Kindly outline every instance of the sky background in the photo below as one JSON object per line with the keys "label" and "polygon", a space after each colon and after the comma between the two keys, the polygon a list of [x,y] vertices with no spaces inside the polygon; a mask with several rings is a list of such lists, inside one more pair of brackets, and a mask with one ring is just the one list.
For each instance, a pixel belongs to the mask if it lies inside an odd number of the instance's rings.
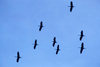
{"label": "sky background", "polygon": [[[71,13],[69,8],[70,2],[71,0],[0,0],[0,47],[0,67],[100,67],[100,42],[100,29],[100,0],[72,0],[74,5],[73,11]],[[19,61],[19,63],[16,62],[16,59],[17,51],[19,51],[22,58]],[[79,46],[80,47],[82,42],[84,42],[85,49],[81,55]],[[83,31],[85,36],[84,36],[82,41],[79,41],[79,36],[82,29]],[[40,21],[43,21],[43,24],[44,26],[41,32],[39,32],[39,27]],[[33,49],[33,45],[36,38],[39,45],[36,48],[36,50]],[[54,48],[52,46],[53,37],[55,37],[57,38],[57,42]],[[56,48],[59,43],[60,47],[60,50],[57,56],[56,53]]]}

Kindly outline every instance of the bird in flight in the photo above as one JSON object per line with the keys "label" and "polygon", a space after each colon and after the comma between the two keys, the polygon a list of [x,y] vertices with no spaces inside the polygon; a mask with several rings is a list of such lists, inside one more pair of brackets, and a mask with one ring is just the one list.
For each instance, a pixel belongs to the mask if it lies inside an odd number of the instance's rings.
{"label": "bird in flight", "polygon": [[39,30],[40,32],[43,26],[43,22],[41,20]]}
{"label": "bird in flight", "polygon": [[35,50],[37,45],[37,40],[35,40],[34,47]]}
{"label": "bird in flight", "polygon": [[83,30],[81,30],[80,41],[81,41],[84,35],[83,34]]}
{"label": "bird in flight", "polygon": [[70,4],[69,8],[70,6],[70,12],[72,12],[72,10],[74,6],[73,7],[73,2],[71,0]]}
{"label": "bird in flight", "polygon": [[60,49],[59,50],[59,45],[57,45],[56,55],[57,53],[58,55],[58,53]]}
{"label": "bird in flight", "polygon": [[18,63],[20,58],[21,58],[18,50],[17,54],[17,58],[16,62]]}
{"label": "bird in flight", "polygon": [[84,48],[85,50],[84,45],[84,43],[82,41],[80,52],[81,55],[83,51]]}
{"label": "bird in flight", "polygon": [[56,42],[56,37],[54,37],[53,40],[53,47],[56,45],[54,44],[58,42]]}

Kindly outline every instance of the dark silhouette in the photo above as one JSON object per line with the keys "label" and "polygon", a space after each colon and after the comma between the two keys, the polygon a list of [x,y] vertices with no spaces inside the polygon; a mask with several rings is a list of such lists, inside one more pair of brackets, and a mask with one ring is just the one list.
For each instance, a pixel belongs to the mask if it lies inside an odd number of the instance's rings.
{"label": "dark silhouette", "polygon": [[40,25],[39,31],[41,31],[41,30],[43,26],[43,22],[41,20]]}
{"label": "dark silhouette", "polygon": [[73,2],[71,0],[70,4],[69,8],[70,6],[70,12],[72,12],[72,10],[74,6],[73,7]]}
{"label": "dark silhouette", "polygon": [[18,63],[20,58],[21,58],[19,54],[19,50],[17,53],[17,58],[16,62]]}
{"label": "dark silhouette", "polygon": [[54,37],[53,40],[53,48],[55,45],[56,41],[56,37]]}
{"label": "dark silhouette", "polygon": [[58,54],[58,53],[60,49],[59,50],[59,45],[57,45],[57,49],[56,54]]}
{"label": "dark silhouette", "polygon": [[34,47],[35,50],[37,45],[37,40],[35,40]]}
{"label": "dark silhouette", "polygon": [[83,30],[81,30],[80,41],[81,41],[84,35],[83,34]]}
{"label": "dark silhouette", "polygon": [[83,51],[84,48],[85,50],[84,45],[84,43],[82,41],[80,52],[81,55]]}

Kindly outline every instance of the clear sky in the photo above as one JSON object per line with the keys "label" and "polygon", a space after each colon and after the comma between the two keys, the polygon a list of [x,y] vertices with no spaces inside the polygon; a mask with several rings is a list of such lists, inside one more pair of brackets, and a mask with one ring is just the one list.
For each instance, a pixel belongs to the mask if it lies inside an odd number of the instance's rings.
{"label": "clear sky", "polygon": [[[74,7],[72,12],[70,13],[69,7],[70,3],[71,0],[0,0],[0,67],[100,67],[100,41],[100,15],[100,1],[98,0],[72,0],[75,7]],[[17,51],[19,51],[22,58],[19,61],[19,63],[16,62],[16,59]],[[83,30],[85,36],[84,36],[82,41],[79,41],[79,35],[81,30]],[[79,46],[80,47],[82,42],[84,42],[85,49],[81,55]],[[57,39],[57,43],[53,49],[52,45],[52,42],[54,35]],[[40,21],[43,21],[43,24],[44,26],[41,32],[39,32],[39,27]],[[34,41],[36,38],[39,45],[38,45],[34,51],[33,47]],[[57,56],[56,53],[56,48],[58,44],[60,45],[60,50]]]}

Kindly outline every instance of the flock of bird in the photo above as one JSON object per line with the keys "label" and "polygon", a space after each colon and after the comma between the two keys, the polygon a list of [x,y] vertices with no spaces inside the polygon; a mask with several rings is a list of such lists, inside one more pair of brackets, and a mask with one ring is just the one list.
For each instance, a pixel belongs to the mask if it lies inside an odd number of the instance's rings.
{"label": "flock of bird", "polygon": [[[39,30],[40,32],[43,26],[43,22],[41,20]],[[57,42],[56,41],[56,37],[54,37],[53,40],[53,48]],[[37,38],[34,43],[34,49],[36,49],[37,44],[38,46],[37,42]],[[57,45],[56,55],[57,53],[58,55],[58,51],[61,49],[59,49],[59,45]]]}
{"label": "flock of bird", "polygon": [[[85,50],[84,46],[84,43],[82,41],[80,52],[81,55],[83,50],[84,48]],[[84,35],[83,34],[83,30],[81,30],[80,41],[81,41]]]}
{"label": "flock of bird", "polygon": [[[84,48],[85,50],[84,45],[84,43],[82,42],[80,49],[80,54],[82,54],[83,50]],[[73,2],[71,0],[70,4],[71,5],[67,7],[70,7],[70,12],[72,12],[72,10],[74,6],[73,7]],[[56,37],[54,37],[52,42],[53,42],[52,46],[54,47],[57,42],[56,41]],[[17,55],[16,63],[17,61],[18,63],[20,58],[21,58],[18,50]],[[39,31],[41,31],[43,27],[43,22],[41,20],[40,24]],[[83,34],[83,30],[81,30],[81,34],[79,40],[80,38],[80,42],[81,41],[84,35]],[[37,44],[38,46],[37,42],[37,38],[34,43],[34,44],[33,48],[36,49]],[[56,55],[57,55],[60,49],[59,50],[59,45],[58,43],[56,51]]]}

